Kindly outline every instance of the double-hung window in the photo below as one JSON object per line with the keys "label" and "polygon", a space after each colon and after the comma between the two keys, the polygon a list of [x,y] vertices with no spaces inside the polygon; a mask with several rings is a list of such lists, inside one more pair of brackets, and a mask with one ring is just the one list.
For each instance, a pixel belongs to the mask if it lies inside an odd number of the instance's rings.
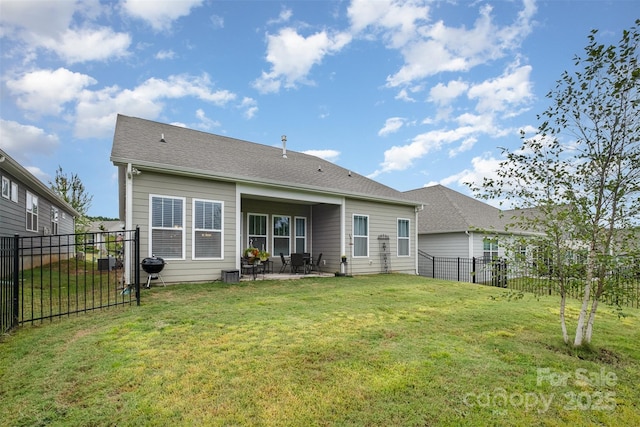
{"label": "double-hung window", "polygon": [[398,219],[397,250],[397,256],[410,256],[410,223],[409,219]]}
{"label": "double-hung window", "polygon": [[260,250],[268,250],[267,245],[267,214],[248,214],[248,246],[256,248]]}
{"label": "double-hung window", "polygon": [[369,253],[369,217],[364,215],[357,215],[353,215],[353,257],[368,257]]}
{"label": "double-hung window", "polygon": [[184,230],[185,198],[155,195],[150,195],[150,222],[151,226],[150,235],[150,254],[169,259],[184,259],[184,252],[185,237]]}
{"label": "double-hung window", "polygon": [[57,235],[59,231],[58,229],[59,219],[59,212],[58,208],[52,206],[51,209],[51,232],[53,235]]}
{"label": "double-hung window", "polygon": [[295,217],[295,247],[294,251],[298,253],[302,253],[306,252],[306,217]]}
{"label": "double-hung window", "polygon": [[28,191],[26,193],[26,230],[31,231],[38,232],[38,196],[34,195]]}
{"label": "double-hung window", "polygon": [[274,254],[278,255],[281,253],[285,256],[289,256],[291,252],[290,251],[291,246],[290,243],[291,237],[290,216],[285,216],[273,215],[272,219],[273,223],[273,249]]}
{"label": "double-hung window", "polygon": [[486,263],[498,257],[498,240],[496,239],[485,238],[483,241],[483,256]]}
{"label": "double-hung window", "polygon": [[222,259],[223,235],[223,202],[215,201],[193,199],[193,244],[192,253],[193,259]]}

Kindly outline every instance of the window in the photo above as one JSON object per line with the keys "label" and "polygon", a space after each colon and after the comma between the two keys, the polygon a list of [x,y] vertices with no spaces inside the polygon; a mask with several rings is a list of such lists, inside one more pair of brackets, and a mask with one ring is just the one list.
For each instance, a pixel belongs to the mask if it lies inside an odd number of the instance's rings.
{"label": "window", "polygon": [[485,238],[483,241],[483,256],[486,262],[498,257],[498,243],[497,239],[493,239]]}
{"label": "window", "polygon": [[263,214],[249,214],[248,217],[248,247],[253,247],[257,248],[261,250],[267,250],[267,215]]}
{"label": "window", "polygon": [[9,199],[10,197],[10,181],[7,177],[2,177],[2,190],[1,188],[2,193],[2,197]]}
{"label": "window", "polygon": [[369,241],[368,216],[358,215],[353,215],[353,234],[354,238],[353,255],[355,257],[368,257]]}
{"label": "window", "polygon": [[273,239],[274,255],[278,255],[281,253],[286,256],[290,256],[290,241],[291,237],[290,222],[290,217],[286,216],[279,216],[275,215],[272,217],[273,221]]}
{"label": "window", "polygon": [[194,199],[193,204],[193,246],[192,253],[193,259],[222,259],[222,254],[223,220],[222,216],[223,210],[223,203],[221,202]]}
{"label": "window", "polygon": [[295,252],[302,253],[306,252],[306,218],[302,217],[295,217]]}
{"label": "window", "polygon": [[51,232],[54,236],[58,234],[59,212],[58,208],[52,206],[51,209]]}
{"label": "window", "polygon": [[38,232],[38,197],[27,191],[26,194],[26,230]]}
{"label": "window", "polygon": [[151,195],[150,198],[150,221],[151,225],[150,242],[150,254],[169,259],[184,259],[184,216],[185,202],[184,198]]}
{"label": "window", "polygon": [[18,203],[18,184],[14,182],[12,182],[11,185],[11,201],[17,203]]}
{"label": "window", "polygon": [[398,219],[398,231],[397,254],[399,256],[410,256],[410,223],[409,219]]}

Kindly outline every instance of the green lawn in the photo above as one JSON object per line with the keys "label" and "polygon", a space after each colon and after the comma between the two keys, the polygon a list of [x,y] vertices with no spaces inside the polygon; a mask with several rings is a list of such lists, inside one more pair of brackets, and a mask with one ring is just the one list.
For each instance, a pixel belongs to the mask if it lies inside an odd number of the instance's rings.
{"label": "green lawn", "polygon": [[[640,310],[626,309],[627,317],[619,319],[611,307],[601,306],[591,351],[569,351],[560,341],[557,298],[526,295],[518,300],[504,289],[397,275],[374,276],[167,286],[143,291],[141,307],[113,308],[18,329],[0,342],[0,425],[14,426],[237,425],[310,426],[317,425],[382,426],[482,425],[561,426],[640,426]],[[575,318],[579,306],[572,300],[566,310]]]}

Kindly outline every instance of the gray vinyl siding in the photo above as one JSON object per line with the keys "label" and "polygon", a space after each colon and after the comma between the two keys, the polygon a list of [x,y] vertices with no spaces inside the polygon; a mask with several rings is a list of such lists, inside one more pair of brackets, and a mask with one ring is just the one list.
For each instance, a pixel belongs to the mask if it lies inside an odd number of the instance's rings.
{"label": "gray vinyl siding", "polygon": [[[164,196],[185,198],[184,221],[185,243],[185,258],[181,260],[167,260],[167,264],[161,274],[164,282],[188,282],[211,281],[220,279],[221,270],[236,269],[236,200],[234,184],[208,180],[170,175],[158,174],[147,170],[133,178],[133,225],[140,225],[140,235],[141,257],[150,256],[149,249],[149,194]],[[210,200],[223,202],[223,251],[221,260],[192,260],[193,214],[193,198]],[[145,281],[147,276],[142,270],[141,277]]]}
{"label": "gray vinyl siding", "polygon": [[[18,203],[0,196],[0,235],[10,236],[16,234],[23,236],[34,236],[52,233],[44,231],[52,229],[51,218],[51,206],[56,207],[59,211],[58,234],[67,234],[74,233],[74,217],[63,207],[63,203],[56,201],[52,201],[49,197],[17,180],[14,176],[8,174],[3,170],[0,175],[10,179],[10,181],[18,185]],[[28,231],[26,228],[26,195],[27,191],[38,197],[38,222],[37,231]]]}
{"label": "gray vinyl siding", "polygon": [[[424,234],[419,235],[419,248],[430,255],[438,257],[459,257],[466,258],[470,257],[469,250],[469,236],[463,232],[456,233]],[[482,251],[482,240],[480,240],[480,251]]]}
{"label": "gray vinyl siding", "polygon": [[[348,263],[349,261],[348,273],[356,275],[361,274],[377,273],[383,271],[379,236],[384,235],[389,236],[389,250],[390,272],[416,274],[415,262],[416,252],[415,232],[416,228],[414,207],[380,203],[373,203],[359,200],[347,199],[346,206],[345,228]],[[368,257],[352,258],[352,250],[350,246],[350,238],[353,234],[353,214],[369,216],[369,252]],[[410,219],[410,257],[397,257],[397,222],[399,218]]]}

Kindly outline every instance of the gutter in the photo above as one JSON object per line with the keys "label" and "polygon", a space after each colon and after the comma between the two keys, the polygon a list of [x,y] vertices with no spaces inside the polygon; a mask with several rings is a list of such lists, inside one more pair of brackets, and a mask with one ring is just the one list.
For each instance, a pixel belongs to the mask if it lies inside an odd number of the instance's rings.
{"label": "gutter", "polygon": [[409,206],[422,206],[418,202],[402,199],[389,198],[377,196],[373,196],[362,193],[356,193],[330,189],[330,191],[325,187],[320,187],[277,181],[261,179],[260,180],[245,178],[247,177],[230,174],[217,174],[205,173],[198,169],[168,167],[151,162],[147,162],[130,159],[124,159],[111,157],[111,161],[116,165],[121,164],[134,164],[140,168],[147,168],[154,172],[160,172],[175,175],[199,178],[216,179],[221,181],[280,188],[285,187],[296,190],[321,193],[328,193],[335,196],[350,197],[371,201],[391,203]]}

